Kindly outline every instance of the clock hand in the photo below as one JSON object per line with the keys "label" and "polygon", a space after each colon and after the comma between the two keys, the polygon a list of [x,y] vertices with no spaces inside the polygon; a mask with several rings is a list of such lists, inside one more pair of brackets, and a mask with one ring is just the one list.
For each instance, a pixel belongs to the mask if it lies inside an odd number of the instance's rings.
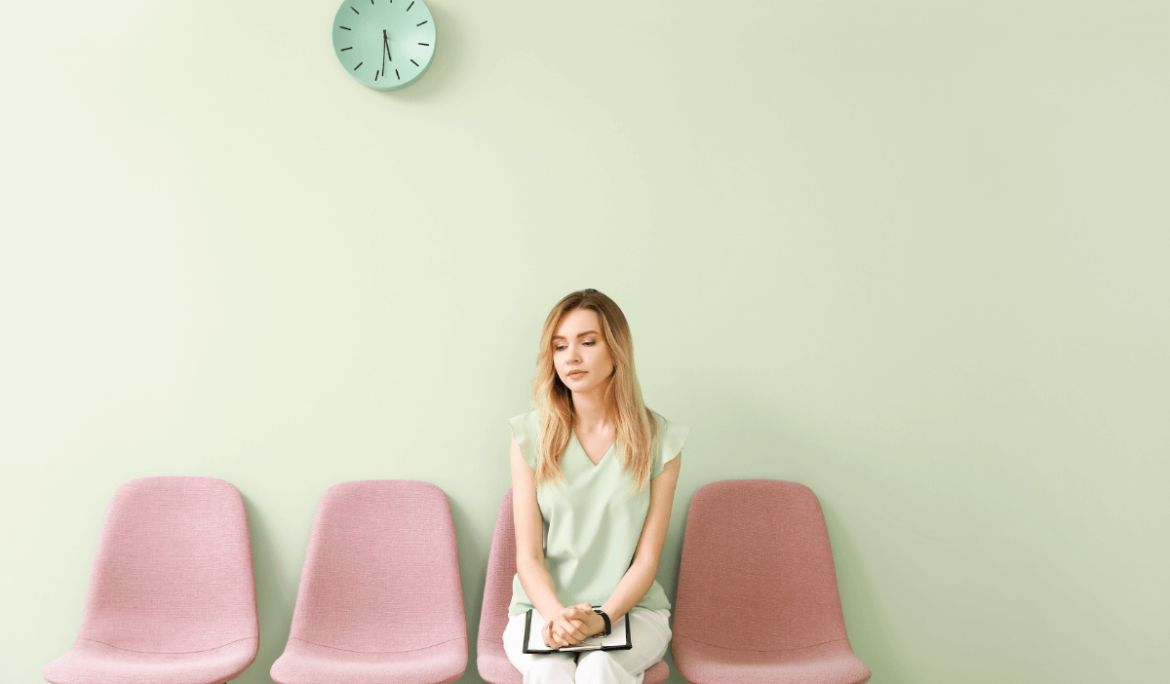
{"label": "clock hand", "polygon": [[392,63],[392,57],[388,43],[388,36],[386,30],[383,31],[384,39],[384,50],[386,55]]}

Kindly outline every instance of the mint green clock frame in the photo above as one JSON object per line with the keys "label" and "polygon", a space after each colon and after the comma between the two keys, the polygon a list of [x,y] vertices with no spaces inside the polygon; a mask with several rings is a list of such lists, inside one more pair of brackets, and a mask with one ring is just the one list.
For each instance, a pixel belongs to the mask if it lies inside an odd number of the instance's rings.
{"label": "mint green clock frame", "polygon": [[434,54],[437,33],[433,16],[423,0],[345,0],[338,9],[333,23],[332,38],[335,54],[346,71],[359,82],[374,89],[387,91],[403,88],[415,82],[428,70]]}

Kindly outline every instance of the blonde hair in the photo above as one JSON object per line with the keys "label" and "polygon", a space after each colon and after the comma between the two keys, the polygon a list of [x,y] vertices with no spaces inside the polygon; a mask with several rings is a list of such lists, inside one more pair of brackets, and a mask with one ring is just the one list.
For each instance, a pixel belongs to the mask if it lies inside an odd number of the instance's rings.
{"label": "blonde hair", "polygon": [[616,430],[615,451],[620,453],[624,470],[630,473],[634,483],[631,493],[635,490],[641,495],[649,482],[654,462],[654,452],[660,427],[644,404],[634,365],[632,337],[624,314],[613,300],[593,288],[572,292],[560,300],[548,314],[541,334],[536,373],[533,385],[533,400],[539,415],[540,426],[535,483],[537,488],[564,477],[561,460],[570,440],[574,414],[571,391],[560,381],[553,362],[553,336],[558,325],[566,314],[576,309],[594,310],[600,320],[601,332],[614,363],[614,370],[605,389],[604,402],[613,418]]}

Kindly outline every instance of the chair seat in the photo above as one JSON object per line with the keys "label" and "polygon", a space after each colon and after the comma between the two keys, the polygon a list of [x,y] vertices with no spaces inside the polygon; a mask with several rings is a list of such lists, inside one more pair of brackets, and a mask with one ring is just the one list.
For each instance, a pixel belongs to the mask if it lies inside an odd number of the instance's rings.
{"label": "chair seat", "polygon": [[283,654],[271,667],[271,678],[279,684],[449,684],[463,676],[467,661],[467,641],[462,637],[426,648],[402,652],[355,652],[319,645],[295,638],[290,638]]}
{"label": "chair seat", "polygon": [[480,677],[491,684],[522,684],[522,674],[515,668],[507,657],[501,642],[491,642],[480,640],[477,644],[477,667]]}
{"label": "chair seat", "polygon": [[871,672],[853,653],[847,640],[842,639],[800,649],[769,652],[739,650],[710,645],[677,634],[673,635],[672,650],[675,663],[683,677],[692,684],[861,684],[870,678]]}
{"label": "chair seat", "polygon": [[[477,642],[477,668],[482,678],[491,684],[522,684],[523,678],[520,672],[515,668],[507,657],[501,642],[481,640]],[[670,671],[665,661],[659,661],[644,672],[643,684],[660,684],[668,678]]]}
{"label": "chair seat", "polygon": [[663,659],[645,671],[643,684],[660,684],[668,678],[670,673],[669,667]]}
{"label": "chair seat", "polygon": [[190,653],[147,653],[123,650],[103,643],[80,638],[65,655],[49,664],[43,671],[44,679],[55,684],[223,684],[237,677],[253,662],[258,650],[258,638],[252,637],[238,640],[217,648]]}

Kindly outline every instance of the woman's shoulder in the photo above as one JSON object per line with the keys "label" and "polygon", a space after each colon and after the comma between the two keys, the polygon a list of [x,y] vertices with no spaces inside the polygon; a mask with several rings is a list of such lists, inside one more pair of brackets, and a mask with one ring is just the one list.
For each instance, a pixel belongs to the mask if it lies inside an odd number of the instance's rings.
{"label": "woman's shoulder", "polygon": [[687,426],[676,420],[669,420],[661,414],[653,409],[647,407],[647,411],[650,413],[654,420],[655,424],[652,428],[663,431],[680,429],[689,430]]}
{"label": "woman's shoulder", "polygon": [[507,421],[510,427],[513,439],[517,442],[524,460],[535,469],[537,461],[536,457],[537,439],[539,428],[539,413],[535,408],[513,417]]}
{"label": "woman's shoulder", "polygon": [[527,430],[539,426],[539,413],[535,408],[512,417],[507,422],[512,427],[514,432],[518,429],[523,430]]}
{"label": "woman's shoulder", "polygon": [[655,460],[652,469],[652,477],[656,477],[662,470],[665,464],[680,454],[689,434],[689,426],[678,421],[668,420],[661,414],[647,407],[657,425],[655,436],[655,443],[657,447],[654,454]]}

